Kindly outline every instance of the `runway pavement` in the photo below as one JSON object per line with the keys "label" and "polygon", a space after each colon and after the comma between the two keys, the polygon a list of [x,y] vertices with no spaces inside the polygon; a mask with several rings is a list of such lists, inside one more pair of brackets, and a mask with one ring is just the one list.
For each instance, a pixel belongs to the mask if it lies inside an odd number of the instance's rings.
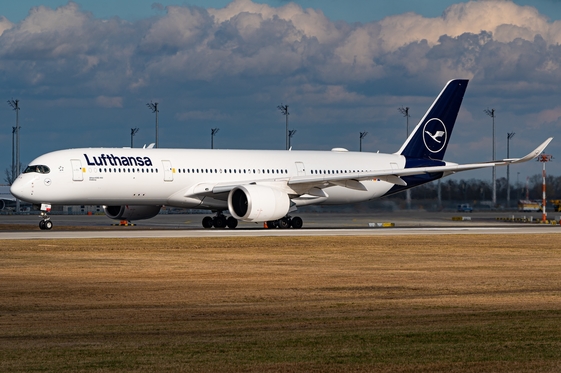
{"label": "runway pavement", "polygon": [[[154,238],[225,237],[306,236],[346,236],[427,235],[474,234],[524,234],[535,233],[550,234],[561,233],[561,226],[526,223],[517,223],[497,221],[496,217],[522,217],[539,219],[539,214],[503,212],[490,212],[466,214],[451,212],[401,211],[397,212],[353,213],[306,213],[296,214],[304,219],[304,228],[299,230],[263,229],[262,224],[246,223],[241,222],[237,229],[201,229],[201,220],[206,215],[190,214],[162,214],[152,219],[137,222],[135,226],[112,226],[115,222],[102,215],[53,215],[54,228],[50,231],[41,231],[38,227],[39,217],[35,215],[0,215],[0,239],[35,239],[96,238]],[[369,223],[383,223],[385,222],[395,223],[395,227],[388,228],[376,227],[369,227]],[[463,215],[472,219],[469,221],[454,221],[451,217]]]}

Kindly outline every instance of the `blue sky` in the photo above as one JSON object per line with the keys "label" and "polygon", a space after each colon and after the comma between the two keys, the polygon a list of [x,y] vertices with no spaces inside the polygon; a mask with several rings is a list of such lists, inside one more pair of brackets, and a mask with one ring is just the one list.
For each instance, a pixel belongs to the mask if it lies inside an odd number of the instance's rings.
{"label": "blue sky", "polygon": [[[453,1],[449,0],[349,1],[310,0],[293,2],[283,1],[218,0],[196,1],[94,1],[20,0],[0,9],[0,99],[20,99],[21,158],[24,165],[44,152],[70,147],[129,146],[131,127],[141,128],[135,138],[135,146],[154,142],[154,117],[145,104],[153,100],[160,103],[160,146],[168,147],[209,148],[211,128],[221,128],[215,139],[215,148],[284,149],[284,119],[276,107],[282,103],[290,105],[289,127],[298,130],[292,142],[295,149],[330,149],[337,146],[358,150],[360,132],[369,131],[362,148],[367,151],[395,152],[405,138],[405,121],[397,109],[402,106],[410,107],[412,128],[448,80],[455,78],[471,79],[446,158],[459,163],[490,160],[491,156],[491,119],[482,111],[487,108],[496,109],[496,158],[506,157],[506,132],[517,133],[511,141],[511,156],[523,155],[549,136],[558,136],[547,150],[555,156],[561,148],[561,60],[561,1]],[[11,166],[11,130],[16,117],[7,104],[0,105],[0,117],[3,129],[0,133],[0,171]],[[521,179],[541,172],[540,165],[533,162],[510,171]],[[462,178],[481,177],[490,179],[490,171],[463,173]],[[548,167],[553,174],[561,174],[561,163],[553,161]],[[499,169],[498,177],[506,175],[505,169]]]}

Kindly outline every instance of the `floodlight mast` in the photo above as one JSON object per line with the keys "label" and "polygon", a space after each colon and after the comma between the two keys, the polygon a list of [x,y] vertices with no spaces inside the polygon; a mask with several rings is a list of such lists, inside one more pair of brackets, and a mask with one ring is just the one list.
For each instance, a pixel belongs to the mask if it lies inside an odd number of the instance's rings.
{"label": "floodlight mast", "polygon": [[156,135],[155,140],[155,147],[157,148],[159,147],[158,130],[158,115],[159,111],[158,106],[158,102],[154,102],[154,104],[151,100],[151,102],[146,104],[152,111],[152,112],[156,114],[155,135]]}
{"label": "floodlight mast", "polygon": [[369,133],[365,131],[366,132],[360,132],[359,139],[359,151],[362,152],[362,139]]}
{"label": "floodlight mast", "polygon": [[14,176],[16,171],[15,170],[15,137],[16,127],[12,127],[12,153],[11,166],[10,185],[14,182],[15,178]]}
{"label": "floodlight mast", "polygon": [[217,133],[219,130],[219,128],[215,128],[211,129],[211,149],[214,149],[214,137]]}
{"label": "floodlight mast", "polygon": [[[509,164],[507,164],[507,208],[510,207],[510,182],[509,175],[510,177],[509,168]],[[509,147],[510,139],[516,134],[513,132],[511,133],[507,133],[507,159],[510,158],[509,151]]]}
{"label": "floodlight mast", "polygon": [[[12,183],[19,176],[20,172],[20,145],[19,132],[20,128],[19,123],[19,112],[20,108],[18,99],[12,99],[7,101],[8,103],[16,113],[15,141],[16,143],[15,160],[15,164],[13,168],[14,173],[12,173]],[[20,200],[16,198],[16,214],[19,214],[20,210]]]}
{"label": "floodlight mast", "polygon": [[288,109],[288,105],[283,105],[281,102],[281,105],[277,106],[277,107],[286,118],[286,150],[290,149],[289,148],[289,138],[288,121],[288,117],[289,113]]}
{"label": "floodlight mast", "polygon": [[133,139],[135,135],[139,130],[139,128],[131,128],[131,148],[135,147],[134,146],[134,144]]}
{"label": "floodlight mast", "polygon": [[[406,116],[406,140],[409,136],[409,120],[410,116],[409,111],[409,107],[401,107],[397,109],[405,118]],[[407,188],[406,193],[406,204],[408,209],[412,208],[411,207],[411,190]],[[439,181],[440,183],[440,178]]]}
{"label": "floodlight mast", "polygon": [[[492,118],[492,160],[496,160],[495,153],[495,109],[486,109],[484,110],[485,114],[486,114]],[[497,203],[496,198],[496,166],[492,166],[492,202],[494,207],[495,207]]]}
{"label": "floodlight mast", "polygon": [[404,117],[406,117],[406,138],[408,138],[409,134],[409,116],[410,118],[409,111],[409,107],[401,107],[397,109],[403,114]]}
{"label": "floodlight mast", "polygon": [[291,140],[294,135],[297,131],[298,130],[289,130],[288,135],[288,149],[290,150],[292,146],[291,145]]}

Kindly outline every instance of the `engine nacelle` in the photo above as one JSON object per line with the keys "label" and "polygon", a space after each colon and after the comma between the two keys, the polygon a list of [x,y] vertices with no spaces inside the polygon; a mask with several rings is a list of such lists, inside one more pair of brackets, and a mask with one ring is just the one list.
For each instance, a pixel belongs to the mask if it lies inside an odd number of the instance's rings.
{"label": "engine nacelle", "polygon": [[135,220],[149,219],[155,216],[160,212],[161,206],[157,205],[158,206],[126,205],[120,206],[104,206],[104,211],[107,217],[118,220],[126,220],[130,221]]}
{"label": "engine nacelle", "polygon": [[239,186],[230,191],[228,198],[228,204],[229,210],[233,217],[239,220],[250,222],[261,222],[280,219],[288,213],[290,206],[290,200],[287,194],[279,190],[265,186],[255,185]]}

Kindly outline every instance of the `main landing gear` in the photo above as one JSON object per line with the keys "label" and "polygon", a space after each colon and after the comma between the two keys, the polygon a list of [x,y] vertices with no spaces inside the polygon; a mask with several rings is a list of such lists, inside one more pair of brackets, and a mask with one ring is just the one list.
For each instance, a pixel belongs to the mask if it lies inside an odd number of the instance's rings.
{"label": "main landing gear", "polygon": [[227,227],[231,229],[235,229],[238,224],[238,220],[231,216],[227,218],[223,215],[222,211],[218,211],[215,217],[207,216],[203,218],[202,223],[203,227],[208,229],[213,227],[221,229]]}
{"label": "main landing gear", "polygon": [[291,228],[298,229],[302,228],[303,224],[303,220],[299,217],[291,217],[287,215],[283,218],[277,220],[271,221],[267,221],[265,227],[265,228],[272,229],[276,228],[285,229]]}
{"label": "main landing gear", "polygon": [[47,204],[41,204],[40,216],[42,219],[39,223],[39,228],[42,230],[48,230],[52,229],[53,225],[53,224],[48,215],[48,214],[51,210],[51,205]]}

